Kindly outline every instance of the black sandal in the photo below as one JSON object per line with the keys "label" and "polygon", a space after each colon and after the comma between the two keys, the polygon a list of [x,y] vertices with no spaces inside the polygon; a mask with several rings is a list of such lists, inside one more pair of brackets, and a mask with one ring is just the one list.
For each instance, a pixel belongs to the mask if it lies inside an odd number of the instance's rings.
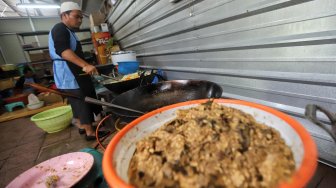
{"label": "black sandal", "polygon": [[[84,129],[78,128],[79,135],[80,133],[81,135],[86,133],[86,130]],[[92,126],[93,130],[95,131],[97,127]]]}
{"label": "black sandal", "polygon": [[[109,131],[99,131],[98,133],[98,137],[101,138],[107,135],[108,133],[109,135]],[[96,140],[96,136],[91,136],[85,135],[85,138],[87,141]]]}
{"label": "black sandal", "polygon": [[80,135],[81,133],[81,135],[86,133],[86,130],[84,129],[79,128],[78,131]]}

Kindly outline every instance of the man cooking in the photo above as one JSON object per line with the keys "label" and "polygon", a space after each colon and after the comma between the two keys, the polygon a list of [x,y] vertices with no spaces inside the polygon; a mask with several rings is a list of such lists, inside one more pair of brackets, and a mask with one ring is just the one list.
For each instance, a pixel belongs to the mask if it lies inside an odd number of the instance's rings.
{"label": "man cooking", "polygon": [[[97,74],[97,69],[92,65],[91,65],[84,60],[84,56],[80,42],[74,32],[78,30],[82,22],[83,16],[80,8],[78,4],[73,2],[65,2],[61,4],[60,11],[61,22],[55,25],[49,33],[49,50],[50,56],[53,61],[53,66],[55,83],[58,89],[83,97],[86,96],[96,98],[95,90],[90,75]],[[94,114],[99,114],[101,110],[101,106],[87,104],[83,101],[78,99],[69,97],[68,100],[72,108],[76,126],[79,128],[79,133],[82,134],[86,133],[86,140],[95,140],[95,132],[92,126],[94,119]],[[106,132],[99,132],[99,137],[106,135]]]}

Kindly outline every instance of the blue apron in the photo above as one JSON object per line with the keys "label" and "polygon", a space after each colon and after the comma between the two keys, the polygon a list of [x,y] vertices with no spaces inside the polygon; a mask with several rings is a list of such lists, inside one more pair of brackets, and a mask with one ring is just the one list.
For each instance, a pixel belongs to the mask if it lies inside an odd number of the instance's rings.
{"label": "blue apron", "polygon": [[[96,98],[96,94],[94,86],[91,79],[91,76],[86,74],[82,70],[82,68],[73,63],[67,61],[63,59],[58,55],[56,53],[54,46],[54,42],[50,33],[49,35],[49,50],[50,56],[53,61],[54,75],[56,86],[60,89],[80,89],[83,95],[82,97],[88,96],[89,97]],[[77,37],[74,32],[67,28],[70,34],[70,47],[73,52],[78,56],[84,60],[84,54],[82,50],[82,47]],[[96,115],[102,110],[101,106],[90,104],[91,109]]]}

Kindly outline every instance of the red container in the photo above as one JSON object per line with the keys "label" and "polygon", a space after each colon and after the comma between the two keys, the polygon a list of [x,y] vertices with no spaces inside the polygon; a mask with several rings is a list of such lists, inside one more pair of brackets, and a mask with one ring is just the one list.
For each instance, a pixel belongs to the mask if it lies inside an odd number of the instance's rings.
{"label": "red container", "polygon": [[28,104],[28,95],[26,94],[19,94],[17,95],[3,99],[3,101],[7,104],[15,102],[23,102],[24,104]]}

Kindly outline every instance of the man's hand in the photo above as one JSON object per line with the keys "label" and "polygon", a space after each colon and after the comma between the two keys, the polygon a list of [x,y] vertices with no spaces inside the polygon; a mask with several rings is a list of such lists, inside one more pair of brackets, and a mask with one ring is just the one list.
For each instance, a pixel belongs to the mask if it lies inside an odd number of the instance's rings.
{"label": "man's hand", "polygon": [[82,70],[86,73],[90,75],[98,74],[98,72],[95,66],[91,65],[87,64],[89,65],[84,66]]}
{"label": "man's hand", "polygon": [[76,55],[71,49],[66,49],[68,50],[63,51],[61,55],[62,55],[62,58],[68,61],[77,65],[77,66],[82,67],[82,69],[85,73],[90,75],[97,74],[98,72],[96,68],[92,65],[88,64],[87,62]]}

